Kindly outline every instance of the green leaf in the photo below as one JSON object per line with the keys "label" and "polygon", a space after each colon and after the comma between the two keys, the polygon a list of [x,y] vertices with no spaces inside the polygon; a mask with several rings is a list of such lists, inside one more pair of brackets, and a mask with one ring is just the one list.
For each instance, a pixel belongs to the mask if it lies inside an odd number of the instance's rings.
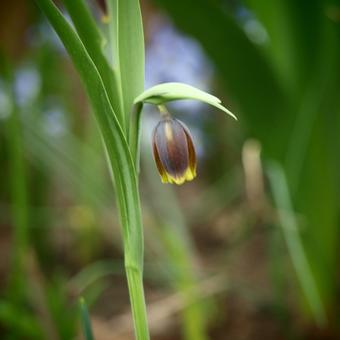
{"label": "green leaf", "polygon": [[198,100],[211,105],[225,112],[237,120],[236,116],[222,105],[220,99],[203,91],[189,85],[181,83],[172,82],[170,83],[165,83],[157,85],[147,90],[140,95],[134,100],[134,104],[141,103],[141,102],[154,104],[156,105],[160,105],[166,102],[173,101],[177,100],[190,99]]}
{"label": "green leaf", "polygon": [[136,172],[129,148],[122,128],[111,105],[104,85],[96,66],[79,38],[70,25],[51,0],[35,0],[45,14],[63,43],[82,79],[93,107],[101,132],[112,170],[116,191],[117,201],[120,213],[120,219],[123,231],[124,249],[124,257],[128,280],[129,291],[136,334],[138,339],[149,339],[142,280],[143,262],[143,238],[139,194]]}
{"label": "green leaf", "polygon": [[135,211],[140,209],[139,197],[137,187],[137,180],[134,167],[131,156],[125,136],[109,101],[105,88],[98,72],[94,64],[77,35],[57,8],[50,0],[36,0],[39,5],[46,15],[59,36],[72,59],[83,81],[95,112],[101,131],[114,175],[117,194],[124,234],[129,243],[127,247],[131,248],[130,258],[131,262],[131,266],[142,266],[142,258],[143,250],[141,244],[137,247],[134,243],[141,235],[141,223],[138,214],[129,214],[128,211]]}
{"label": "green leaf", "polygon": [[46,338],[42,332],[40,323],[36,316],[31,310],[27,309],[23,309],[22,305],[17,305],[7,300],[1,299],[0,302],[0,321],[1,325],[5,326],[5,329],[11,330],[11,335],[12,339],[32,339],[41,340]]}
{"label": "green leaf", "polygon": [[144,40],[142,19],[139,2],[138,0],[108,0],[111,20],[110,22],[111,28],[111,43],[113,49],[115,64],[119,70],[125,116],[127,121],[132,109],[134,98],[144,90]]}
{"label": "green leaf", "polygon": [[111,105],[114,110],[121,125],[124,124],[121,97],[117,76],[113,69],[110,65],[103,52],[102,48],[104,41],[102,34],[99,30],[89,10],[86,6],[83,0],[64,0],[64,3],[79,35],[89,55],[95,64],[105,86]]}
{"label": "green leaf", "polygon": [[304,89],[305,81],[310,79],[311,71],[317,67],[320,54],[314,52],[323,49],[321,36],[324,13],[322,0],[305,1],[283,0],[278,0],[266,2],[255,0],[246,0],[246,4],[265,28],[269,38],[270,44],[267,44],[266,48],[270,54],[274,66],[277,70],[284,84],[291,93],[295,95]]}
{"label": "green leaf", "polygon": [[93,334],[90,321],[89,315],[85,300],[82,298],[81,297],[79,302],[80,304],[81,317],[83,333],[86,340],[94,340]]}
{"label": "green leaf", "polygon": [[302,289],[308,302],[316,321],[320,326],[324,326],[326,321],[326,315],[317,283],[314,276],[309,262],[299,233],[298,226],[295,216],[285,175],[283,170],[279,163],[273,162],[268,168],[268,174],[273,194],[274,201],[278,211],[279,220],[292,262]]}

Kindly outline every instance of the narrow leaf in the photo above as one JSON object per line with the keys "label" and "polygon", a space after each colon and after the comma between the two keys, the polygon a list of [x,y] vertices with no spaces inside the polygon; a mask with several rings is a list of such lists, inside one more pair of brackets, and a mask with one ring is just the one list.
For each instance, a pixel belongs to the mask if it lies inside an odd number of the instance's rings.
{"label": "narrow leaf", "polygon": [[105,56],[102,49],[104,39],[93,18],[87,6],[85,5],[84,0],[64,0],[64,3],[70,15],[78,34],[88,53],[95,64],[101,77],[107,92],[111,105],[116,113],[121,125],[124,123],[123,118],[122,106],[120,92],[116,73],[113,70]]}
{"label": "narrow leaf", "polygon": [[157,85],[147,90],[141,94],[136,98],[134,102],[135,104],[143,102],[158,105],[162,104],[166,102],[177,100],[190,99],[198,100],[211,105],[225,112],[237,120],[236,116],[222,105],[220,99],[203,91],[191,86],[186,84],[180,83],[170,82],[172,83],[165,83]]}
{"label": "narrow leaf", "polygon": [[149,339],[142,280],[143,260],[143,238],[139,196],[136,172],[127,141],[121,126],[111,105],[105,87],[96,67],[83,45],[78,36],[51,0],[35,0],[44,12],[59,36],[67,50],[82,79],[93,107],[102,135],[112,170],[120,214],[120,219],[123,230],[125,264],[127,271],[129,290],[131,300],[135,331],[138,339]]}
{"label": "narrow leaf", "polygon": [[109,5],[111,20],[111,44],[115,45],[113,50],[116,55],[112,57],[115,59],[115,63],[119,69],[126,121],[131,112],[134,98],[144,90],[144,40],[142,19],[139,0],[109,0]]}
{"label": "narrow leaf", "polygon": [[82,298],[81,297],[79,302],[80,304],[81,319],[82,327],[85,339],[86,340],[94,340],[93,334],[90,321],[89,315],[86,303],[84,299]]}
{"label": "narrow leaf", "polygon": [[61,39],[80,75],[83,81],[92,104],[97,120],[99,124],[114,175],[115,184],[120,212],[120,217],[123,227],[124,239],[128,241],[125,246],[130,251],[128,260],[132,267],[142,268],[143,252],[143,245],[139,241],[142,237],[142,229],[141,225],[140,214],[129,214],[128,211],[133,212],[140,211],[140,205],[137,187],[137,181],[136,174],[130,151],[125,136],[114,112],[110,104],[106,91],[101,78],[95,66],[77,35],[57,8],[50,0],[36,0],[36,1],[47,17]]}

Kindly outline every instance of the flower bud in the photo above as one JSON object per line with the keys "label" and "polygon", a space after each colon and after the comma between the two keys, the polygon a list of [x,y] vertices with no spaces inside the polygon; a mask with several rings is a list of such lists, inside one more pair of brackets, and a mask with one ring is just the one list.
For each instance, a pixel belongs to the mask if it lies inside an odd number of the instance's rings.
{"label": "flower bud", "polygon": [[154,158],[163,183],[174,183],[179,185],[184,183],[186,181],[190,181],[196,177],[196,156],[194,147],[190,133],[183,123],[176,119],[170,117],[166,117],[158,123],[153,132],[153,139],[152,141]]}
{"label": "flower bud", "polygon": [[106,0],[96,0],[98,6],[100,10],[102,15],[101,14],[101,19],[103,23],[108,23],[109,21],[109,19],[107,7]]}

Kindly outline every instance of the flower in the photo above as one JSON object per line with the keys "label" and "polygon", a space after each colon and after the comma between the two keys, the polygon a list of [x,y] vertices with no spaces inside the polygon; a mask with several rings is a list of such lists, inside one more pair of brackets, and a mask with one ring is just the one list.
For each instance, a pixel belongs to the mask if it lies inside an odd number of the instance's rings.
{"label": "flower", "polygon": [[101,19],[103,23],[109,23],[110,19],[108,13],[107,5],[105,0],[96,0],[97,4],[100,9],[102,16],[101,14]]}
{"label": "flower", "polygon": [[184,183],[186,181],[190,181],[194,179],[196,175],[196,156],[192,138],[189,131],[183,123],[176,119],[166,116],[158,123],[153,132],[153,139],[152,141],[154,158],[163,183],[174,183],[179,185]]}

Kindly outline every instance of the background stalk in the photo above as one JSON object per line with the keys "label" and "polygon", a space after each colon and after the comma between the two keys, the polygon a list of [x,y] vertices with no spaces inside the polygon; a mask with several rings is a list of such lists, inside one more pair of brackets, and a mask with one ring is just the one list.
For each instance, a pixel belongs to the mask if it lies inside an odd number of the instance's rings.
{"label": "background stalk", "polygon": [[8,140],[10,155],[9,170],[11,174],[10,188],[12,205],[11,207],[13,220],[12,253],[12,268],[9,280],[9,292],[12,302],[22,302],[25,296],[26,287],[25,280],[26,270],[25,259],[28,249],[28,198],[26,176],[26,169],[24,156],[22,132],[22,124],[20,118],[20,112],[15,102],[12,76],[10,67],[4,72],[8,82],[8,94],[11,99],[12,109],[9,114],[8,123]]}

